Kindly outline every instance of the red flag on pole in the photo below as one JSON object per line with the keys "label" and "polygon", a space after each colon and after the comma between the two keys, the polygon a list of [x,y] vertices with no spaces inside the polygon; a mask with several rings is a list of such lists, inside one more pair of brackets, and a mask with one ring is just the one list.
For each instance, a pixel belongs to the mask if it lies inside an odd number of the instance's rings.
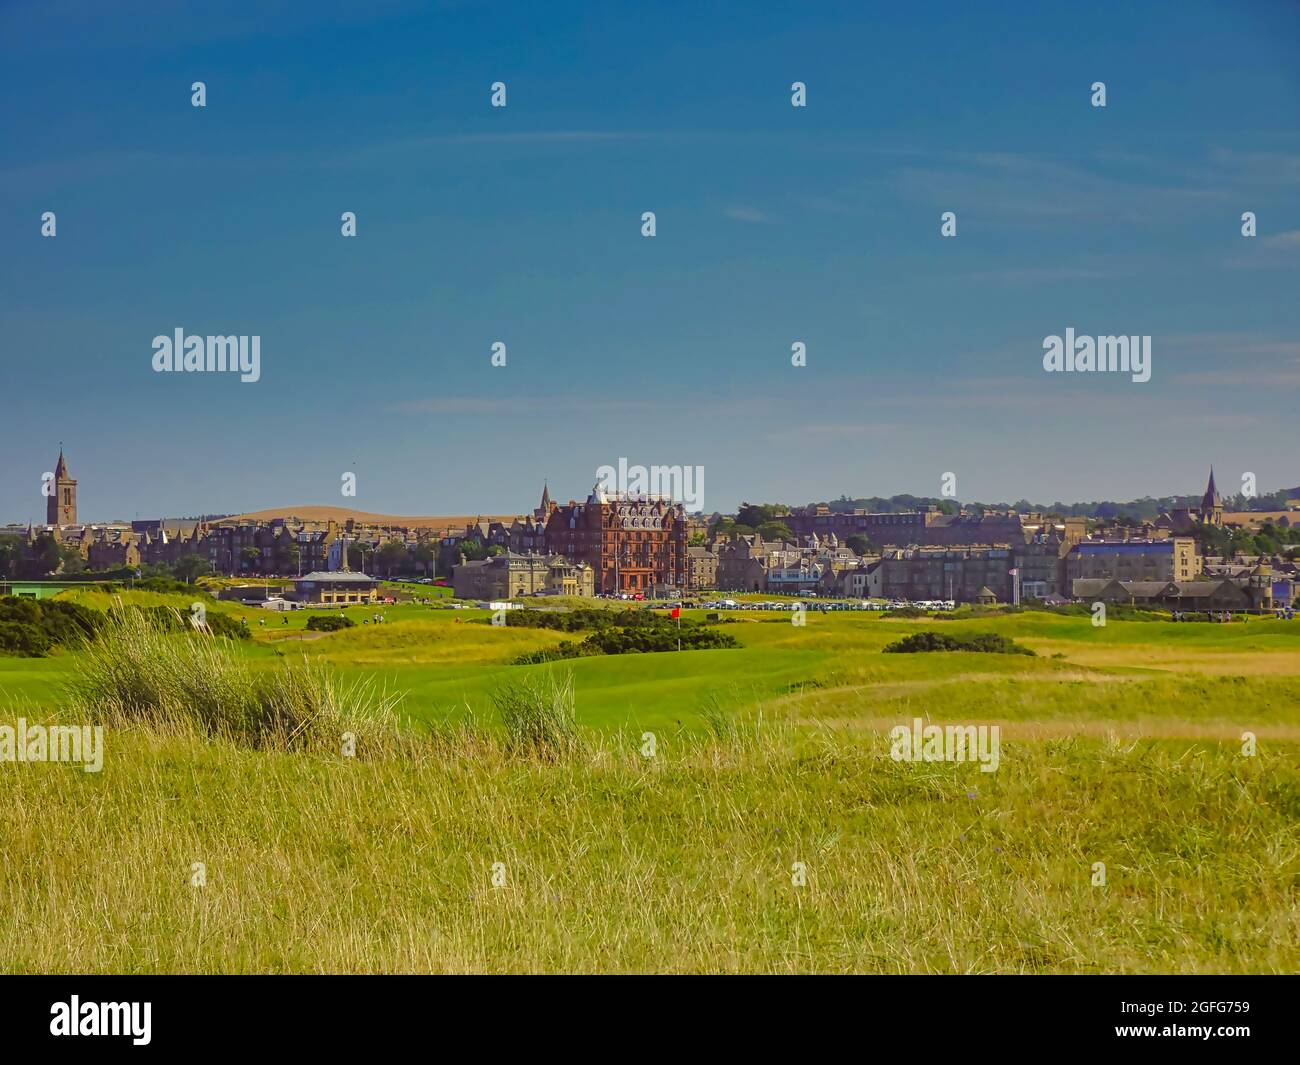
{"label": "red flag on pole", "polygon": [[675,619],[679,619],[681,614],[681,607],[672,607],[670,614],[671,618]]}

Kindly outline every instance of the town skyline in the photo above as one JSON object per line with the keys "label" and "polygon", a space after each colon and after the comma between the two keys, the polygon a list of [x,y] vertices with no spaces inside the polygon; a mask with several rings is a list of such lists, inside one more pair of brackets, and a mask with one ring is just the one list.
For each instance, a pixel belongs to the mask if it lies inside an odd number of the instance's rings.
{"label": "town skyline", "polygon": [[[382,576],[431,584],[438,573],[460,599],[485,603],[532,596],[659,598],[722,591],[764,592],[912,603],[1020,604],[1025,597],[1055,606],[1084,597],[1177,606],[1288,610],[1300,549],[1300,499],[1287,492],[1262,500],[1277,509],[1234,509],[1220,490],[1212,467],[1201,497],[1177,497],[1152,514],[1099,516],[960,506],[953,500],[898,499],[902,506],[744,505],[734,518],[693,516],[668,495],[622,490],[629,465],[605,469],[584,500],[563,502],[544,485],[536,508],[511,515],[431,518],[367,515],[330,507],[207,519],[96,523],[80,519],[77,482],[62,451],[46,484],[46,524],[0,527],[0,576],[23,595],[40,595],[44,585],[21,583],[42,576],[109,578],[235,576],[293,581],[296,599],[326,606],[376,601]],[[636,468],[634,480],[640,484],[703,483],[702,473]],[[238,593],[260,601],[272,596],[267,582]],[[273,609],[293,608],[278,594]]]}
{"label": "town skyline", "polygon": [[[297,502],[259,508],[224,511],[206,508],[191,514],[173,514],[154,512],[105,516],[85,514],[83,501],[86,497],[79,478],[71,478],[76,491],[77,522],[85,525],[148,520],[206,520],[295,518],[317,521],[334,518],[342,522],[349,517],[380,523],[447,521],[495,519],[522,514],[532,508],[516,500],[514,506],[496,508],[440,509],[408,514],[348,505],[346,499],[337,503]],[[731,509],[705,508],[686,512],[707,517],[713,514],[735,514],[743,505],[774,505],[798,508],[863,500],[914,497],[918,502],[963,507],[1013,508],[1050,513],[1060,509],[1105,506],[1124,507],[1131,504],[1197,498],[1203,489],[1192,489],[1184,492],[1148,493],[1128,499],[1067,500],[1059,497],[1050,502],[1031,500],[1024,496],[998,500],[964,499],[956,495],[950,497],[903,491],[887,496],[866,493],[842,494],[822,500],[786,500],[763,497],[743,499]],[[0,513],[0,526],[71,524],[75,522],[49,520],[50,495],[40,494],[40,514],[20,518]],[[1274,495],[1300,495],[1300,487],[1280,485],[1273,487],[1258,485],[1247,470],[1253,497]],[[39,483],[53,478],[52,484],[71,476],[62,445],[57,457]],[[1226,483],[1222,485],[1224,498],[1237,498],[1250,510],[1252,497]],[[585,491],[571,495],[557,494],[553,498],[577,502],[586,497]],[[542,480],[542,491],[549,494],[550,480]],[[102,488],[97,492],[92,489],[92,500],[106,494]],[[1212,462],[1207,468],[1212,481],[1215,475]],[[641,493],[631,492],[628,498],[639,498]]]}

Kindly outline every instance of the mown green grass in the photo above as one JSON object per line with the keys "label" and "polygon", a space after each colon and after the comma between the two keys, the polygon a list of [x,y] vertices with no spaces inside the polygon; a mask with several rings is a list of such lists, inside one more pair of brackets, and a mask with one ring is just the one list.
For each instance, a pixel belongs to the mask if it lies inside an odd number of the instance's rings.
{"label": "mown green grass", "polygon": [[[1080,713],[1098,720],[1135,721],[1145,717],[1244,720],[1260,726],[1300,725],[1294,682],[1300,674],[1300,623],[1265,620],[1229,625],[1116,621],[1100,629],[1088,619],[1031,612],[963,621],[901,620],[868,613],[808,614],[804,626],[791,625],[789,613],[738,612],[724,626],[743,643],[742,649],[591,658],[573,661],[580,722],[596,728],[699,726],[702,707],[720,705],[743,717],[759,713],[844,722],[943,707],[985,720],[1069,721]],[[432,722],[491,715],[491,692],[502,684],[541,667],[512,666],[517,655],[560,642],[563,633],[488,625],[488,612],[405,605],[349,610],[358,620],[382,609],[387,622],[326,635],[305,633],[306,610],[256,625],[263,612],[222,603],[212,607],[249,620],[255,642],[243,651],[264,669],[304,654],[403,694],[400,712],[406,720]],[[946,632],[999,632],[1039,652],[1039,657],[955,654],[881,655],[880,650],[903,635],[928,629]],[[60,654],[46,660],[0,659],[0,692],[52,707],[75,656]],[[147,605],[189,606],[178,597],[146,595]]]}

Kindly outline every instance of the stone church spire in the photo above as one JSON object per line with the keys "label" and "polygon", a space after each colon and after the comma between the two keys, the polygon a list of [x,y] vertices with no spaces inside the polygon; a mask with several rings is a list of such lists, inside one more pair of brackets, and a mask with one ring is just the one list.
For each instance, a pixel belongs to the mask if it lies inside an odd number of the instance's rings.
{"label": "stone church spire", "polygon": [[1214,476],[1213,467],[1211,466],[1209,474],[1207,489],[1202,501],[1202,508],[1208,510],[1218,507],[1222,507],[1222,500],[1217,490]]}
{"label": "stone church spire", "polygon": [[1211,465],[1207,487],[1201,503],[1200,514],[1201,522],[1212,525],[1223,525],[1223,501],[1217,490],[1212,466]]}
{"label": "stone church spire", "polygon": [[46,523],[52,525],[73,525],[77,523],[77,505],[76,501],[77,481],[71,478],[61,444],[60,451],[52,482],[49,487],[50,493],[47,497],[47,508]]}

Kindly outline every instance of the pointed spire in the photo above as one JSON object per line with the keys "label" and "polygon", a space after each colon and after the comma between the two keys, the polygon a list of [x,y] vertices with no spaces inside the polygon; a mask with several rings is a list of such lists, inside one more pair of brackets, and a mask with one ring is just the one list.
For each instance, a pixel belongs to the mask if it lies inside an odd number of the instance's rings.
{"label": "pointed spire", "polygon": [[60,451],[56,466],[55,475],[56,480],[70,477],[63,451],[62,443],[60,443]]}
{"label": "pointed spire", "polygon": [[540,505],[540,509],[544,512],[548,510],[550,505],[548,482],[544,480],[544,488],[541,499]]}
{"label": "pointed spire", "polygon": [[1213,468],[1211,465],[1210,469],[1207,489],[1202,501],[1202,509],[1209,510],[1222,507],[1222,501],[1216,488]]}

